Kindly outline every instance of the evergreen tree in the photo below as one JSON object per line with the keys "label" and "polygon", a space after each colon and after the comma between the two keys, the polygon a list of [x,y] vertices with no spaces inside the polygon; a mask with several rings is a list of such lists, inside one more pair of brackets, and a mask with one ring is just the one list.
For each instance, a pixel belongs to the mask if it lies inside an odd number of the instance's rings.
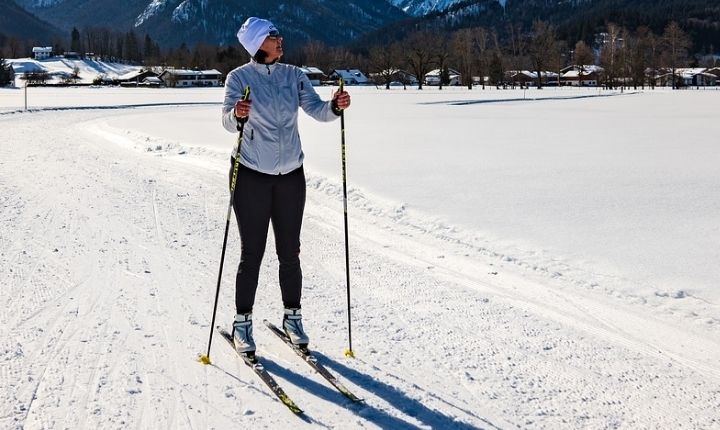
{"label": "evergreen tree", "polygon": [[74,52],[80,53],[82,54],[83,49],[82,49],[80,33],[77,28],[73,28],[72,32],[71,33],[71,41],[70,50]]}
{"label": "evergreen tree", "polygon": [[6,64],[5,58],[0,57],[0,87],[4,87],[10,85],[13,79],[13,74],[12,70],[10,66]]}

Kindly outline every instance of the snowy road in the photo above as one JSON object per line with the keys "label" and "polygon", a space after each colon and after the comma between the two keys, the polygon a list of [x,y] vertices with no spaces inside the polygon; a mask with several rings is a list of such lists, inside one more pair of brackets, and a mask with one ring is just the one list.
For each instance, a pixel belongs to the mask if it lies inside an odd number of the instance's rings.
{"label": "snowy road", "polygon": [[[0,428],[19,428],[299,428],[720,428],[720,343],[715,331],[696,330],[640,312],[634,303],[619,303],[599,292],[567,288],[467,244],[407,222],[403,207],[366,196],[357,188],[350,197],[355,361],[343,357],[346,327],[341,191],[335,180],[311,172],[303,235],[304,309],[312,341],[326,364],[354,391],[367,400],[362,406],[348,403],[261,326],[255,334],[267,367],[308,415],[303,421],[293,417],[216,336],[213,349],[213,366],[201,366],[194,359],[206,346],[227,201],[225,191],[228,162],[212,151],[186,152],[133,135],[114,135],[104,126],[119,110],[70,110],[0,115],[0,387]],[[261,276],[255,318],[280,318],[274,249],[270,240]],[[239,243],[233,224],[219,307],[220,324],[228,324],[233,314],[233,283]],[[157,107],[134,110],[151,118],[167,112]]]}

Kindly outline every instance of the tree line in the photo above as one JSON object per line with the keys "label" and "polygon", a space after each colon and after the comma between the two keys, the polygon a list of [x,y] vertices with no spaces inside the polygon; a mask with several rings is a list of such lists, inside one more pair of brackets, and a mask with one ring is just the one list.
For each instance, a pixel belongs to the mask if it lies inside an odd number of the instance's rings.
{"label": "tree line", "polygon": [[[604,69],[603,84],[609,87],[624,85],[642,86],[647,84],[646,71],[667,67],[673,70],[685,66],[716,66],[690,54],[692,46],[689,35],[675,22],[669,23],[660,35],[645,26],[633,30],[611,23],[589,44],[583,40],[573,41],[561,39],[557,28],[545,21],[536,20],[528,30],[520,24],[508,24],[501,29],[479,26],[450,31],[427,29],[412,32],[393,42],[377,42],[370,46],[335,47],[311,40],[298,45],[298,41],[286,40],[286,55],[283,61],[293,64],[317,67],[325,72],[336,69],[356,68],[374,76],[377,83],[388,87],[393,80],[407,84],[405,75],[397,72],[403,70],[417,77],[419,86],[423,87],[423,77],[434,68],[443,71],[440,85],[448,85],[448,71],[451,67],[461,73],[462,85],[473,88],[473,77],[482,77],[478,83],[496,85],[507,82],[507,70],[528,70],[536,73],[538,87],[543,86],[542,73],[550,71],[557,73],[567,65],[601,65]],[[220,46],[201,44],[190,47],[183,43],[179,48],[163,49],[147,34],[139,35],[133,31],[119,32],[100,27],[86,27],[72,30],[67,45],[57,40],[53,47],[56,53],[71,52],[103,60],[124,62],[152,67],[169,67],[195,69],[216,69],[225,74],[248,60],[248,55],[240,45]],[[17,58],[31,55],[32,41],[24,41],[0,35],[0,58]],[[0,78],[8,73],[2,68]]]}

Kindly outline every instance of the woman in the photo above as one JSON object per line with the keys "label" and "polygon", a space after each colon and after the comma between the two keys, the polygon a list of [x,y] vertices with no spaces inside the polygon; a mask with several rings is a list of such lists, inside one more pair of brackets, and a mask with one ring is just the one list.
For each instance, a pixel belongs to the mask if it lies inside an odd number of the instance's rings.
{"label": "woman", "polygon": [[[283,329],[295,345],[306,345],[310,341],[302,326],[301,305],[302,276],[299,257],[301,227],[305,201],[306,186],[303,168],[303,154],[299,137],[297,120],[299,107],[316,120],[331,121],[338,118],[342,109],[350,107],[350,98],[347,92],[335,92],[330,102],[321,100],[308,79],[298,67],[278,62],[283,53],[283,38],[273,24],[268,20],[251,17],[242,25],[237,34],[239,41],[251,56],[250,62],[230,72],[226,79],[222,121],[228,131],[236,133],[240,123],[245,121],[243,138],[239,154],[236,146],[232,158],[241,157],[234,197],[234,210],[239,227],[242,246],[241,257],[236,280],[236,315],[233,325],[233,340],[238,352],[252,354],[256,348],[252,333],[252,313],[260,267],[266,245],[269,222],[272,221],[279,264],[279,279],[284,307]],[[244,92],[249,85],[252,100],[242,100]]]}

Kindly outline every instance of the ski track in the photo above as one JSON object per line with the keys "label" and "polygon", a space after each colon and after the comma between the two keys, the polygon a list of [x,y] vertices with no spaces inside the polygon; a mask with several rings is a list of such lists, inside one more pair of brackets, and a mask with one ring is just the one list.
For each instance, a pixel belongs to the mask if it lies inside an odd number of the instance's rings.
{"label": "ski track", "polygon": [[[3,294],[0,298],[0,382],[5,391],[0,406],[0,427],[21,429],[72,428],[304,428],[720,428],[720,349],[716,340],[664,322],[592,292],[577,292],[497,257],[397,222],[398,214],[380,204],[369,209],[355,195],[349,198],[354,361],[343,358],[347,326],[341,194],[335,185],[310,174],[303,236],[304,314],[318,355],[365,404],[350,404],[258,323],[256,338],[268,369],[306,413],[305,421],[290,415],[218,336],[213,340],[212,366],[202,366],[194,360],[206,348],[226,210],[227,155],[185,151],[185,156],[204,157],[210,169],[184,159],[171,144],[163,151],[149,151],[139,144],[107,139],[92,125],[114,113],[89,110],[22,113],[0,117],[0,169],[25,175],[0,173],[0,270]],[[281,309],[273,242],[270,238],[258,288],[255,318],[279,322]],[[238,229],[232,221],[217,323],[228,324],[234,313],[234,275],[239,253]],[[671,340],[688,336],[690,348],[707,354],[696,358],[655,338],[642,339],[642,328],[618,326],[623,317],[668,333]]]}

